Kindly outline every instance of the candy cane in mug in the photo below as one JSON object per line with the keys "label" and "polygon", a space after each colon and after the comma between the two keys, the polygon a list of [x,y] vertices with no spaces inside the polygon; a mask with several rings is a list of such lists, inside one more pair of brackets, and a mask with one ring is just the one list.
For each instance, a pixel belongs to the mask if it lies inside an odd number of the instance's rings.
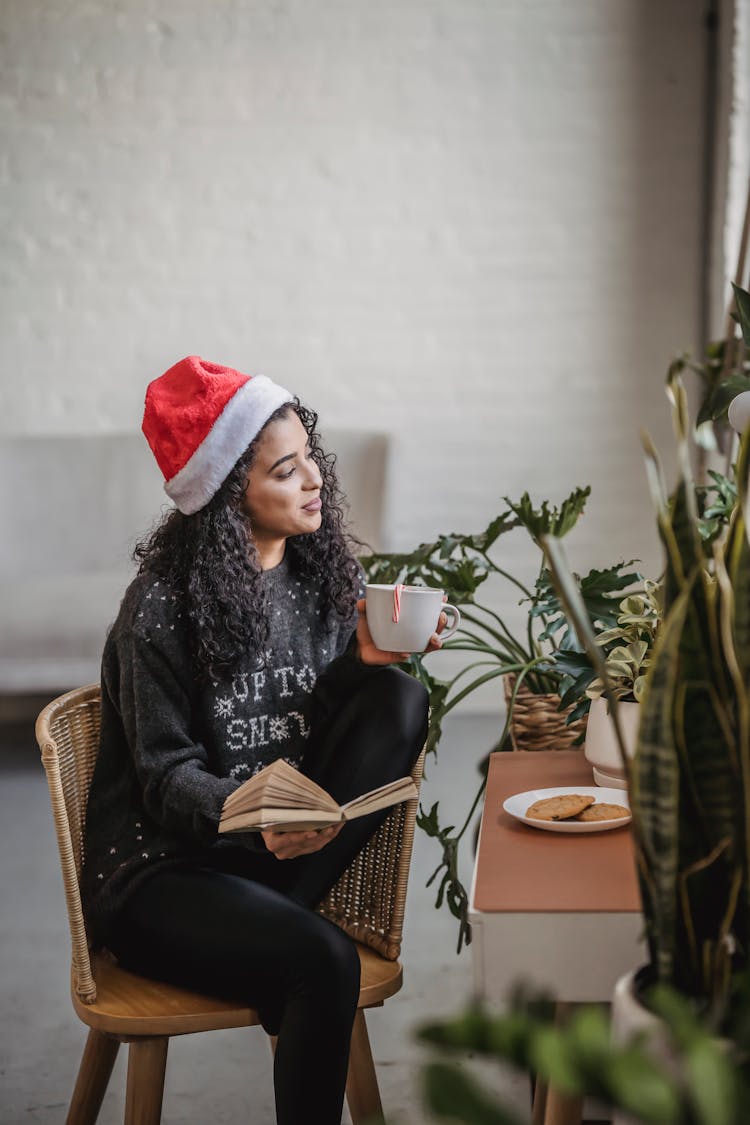
{"label": "candy cane in mug", "polygon": [[398,623],[400,617],[401,607],[401,595],[404,588],[404,584],[395,584],[393,591],[393,612],[392,619],[393,623]]}

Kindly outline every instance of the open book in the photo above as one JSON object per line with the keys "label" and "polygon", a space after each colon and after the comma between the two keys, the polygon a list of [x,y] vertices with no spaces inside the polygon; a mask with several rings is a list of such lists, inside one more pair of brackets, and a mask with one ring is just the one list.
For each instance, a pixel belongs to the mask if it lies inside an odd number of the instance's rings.
{"label": "open book", "polygon": [[226,799],[223,807],[218,832],[249,831],[270,828],[280,831],[298,831],[321,828],[365,815],[417,797],[417,789],[411,777],[403,777],[362,795],[341,806],[321,787],[280,758],[245,782]]}

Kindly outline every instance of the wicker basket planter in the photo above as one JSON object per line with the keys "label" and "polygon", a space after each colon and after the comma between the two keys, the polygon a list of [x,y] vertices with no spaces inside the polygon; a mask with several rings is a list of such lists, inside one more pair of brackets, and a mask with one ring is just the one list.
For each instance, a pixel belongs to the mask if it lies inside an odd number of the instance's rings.
{"label": "wicker basket planter", "polygon": [[[560,695],[556,694],[535,694],[523,683],[516,697],[510,724],[510,737],[514,751],[551,751],[583,748],[582,741],[586,728],[587,716],[576,720],[568,726],[565,721],[573,706],[559,712]],[[515,681],[515,676],[503,676],[503,683],[506,706],[510,703]],[[580,748],[573,745],[580,737],[581,741]]]}

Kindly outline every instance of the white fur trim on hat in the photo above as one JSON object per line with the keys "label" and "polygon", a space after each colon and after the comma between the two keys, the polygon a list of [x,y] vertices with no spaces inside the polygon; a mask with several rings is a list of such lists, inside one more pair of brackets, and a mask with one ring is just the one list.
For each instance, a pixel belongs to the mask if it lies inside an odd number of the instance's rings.
{"label": "white fur trim on hat", "polygon": [[221,486],[240,457],[274,412],[281,406],[293,400],[293,395],[263,374],[248,379],[229,400],[209,432],[181,470],[164,485],[165,491],[184,515],[193,514],[209,502]]}

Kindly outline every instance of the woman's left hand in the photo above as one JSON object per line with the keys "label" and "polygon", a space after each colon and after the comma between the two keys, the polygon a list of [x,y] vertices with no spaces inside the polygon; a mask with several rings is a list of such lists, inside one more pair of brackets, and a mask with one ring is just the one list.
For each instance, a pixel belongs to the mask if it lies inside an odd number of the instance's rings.
{"label": "woman's left hand", "polygon": [[302,831],[274,831],[270,829],[263,830],[261,834],[269,852],[280,860],[290,859],[319,851],[335,838],[342,829],[343,824],[337,824],[322,829]]}
{"label": "woman's left hand", "polygon": [[[410,653],[380,650],[376,646],[371,636],[366,617],[366,602],[364,598],[357,601],[358,618],[356,630],[358,656],[363,663],[373,665],[385,665],[395,663],[401,663],[409,659]],[[447,616],[441,612],[436,631],[432,636],[424,652],[428,653],[439,650],[443,645],[439,635],[447,625]]]}

